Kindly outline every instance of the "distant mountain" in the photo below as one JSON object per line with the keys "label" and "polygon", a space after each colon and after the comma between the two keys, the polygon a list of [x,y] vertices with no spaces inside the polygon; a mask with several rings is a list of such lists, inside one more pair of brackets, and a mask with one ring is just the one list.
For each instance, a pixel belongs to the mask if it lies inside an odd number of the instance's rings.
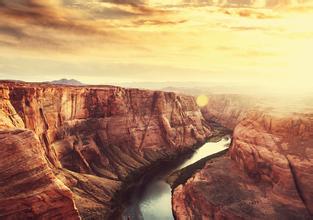
{"label": "distant mountain", "polygon": [[77,80],[73,79],[67,79],[63,78],[65,79],[56,80],[48,82],[45,83],[53,84],[68,85],[73,85],[75,86],[84,85],[84,84]]}

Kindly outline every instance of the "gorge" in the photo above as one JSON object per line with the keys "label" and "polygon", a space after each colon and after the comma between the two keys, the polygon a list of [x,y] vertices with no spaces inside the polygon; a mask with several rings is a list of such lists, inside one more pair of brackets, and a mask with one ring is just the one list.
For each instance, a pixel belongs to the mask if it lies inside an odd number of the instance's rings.
{"label": "gorge", "polygon": [[[208,161],[204,168],[198,171],[188,180],[174,189],[173,196],[173,208],[176,219],[201,219],[205,218],[212,219],[312,219],[312,200],[313,196],[311,187],[313,174],[312,164],[313,116],[311,108],[303,109],[299,113],[293,105],[293,111],[286,111],[287,105],[282,109],[278,107],[269,109],[255,106],[255,101],[251,103],[251,98],[235,95],[214,95],[209,98],[208,105],[202,109],[204,117],[208,120],[217,120],[223,125],[233,130],[233,138],[228,155]],[[303,106],[304,100],[297,106]],[[290,96],[288,104],[292,103]]]}
{"label": "gorge", "polygon": [[[112,86],[73,86],[1,81],[0,90],[0,219],[109,219],[117,211],[125,193],[134,186],[142,176],[164,164],[168,161],[173,161],[193,151],[216,135],[216,123],[233,131],[232,140],[228,154],[204,161],[204,166],[193,170],[189,176],[180,179],[179,184],[172,185],[172,205],[174,218],[182,219],[312,219],[313,177],[313,113],[303,113],[279,114],[250,105],[246,98],[223,95],[210,95],[208,104],[200,109],[197,105],[194,97],[171,92],[131,89]],[[183,169],[181,175],[185,175]]]}
{"label": "gorge", "polygon": [[313,220],[313,67],[312,62],[313,40],[313,13],[313,0],[62,0],[0,0],[0,220]]}
{"label": "gorge", "polygon": [[173,93],[133,89],[126,89],[108,86],[100,87],[79,87],[21,83],[15,82],[1,82],[1,109],[0,113],[1,141],[1,178],[0,214],[1,218],[17,219],[32,218],[51,218],[82,219],[108,218],[114,209],[118,192],[129,186],[146,170],[162,159],[169,158],[191,150],[194,146],[204,143],[212,132],[210,127],[205,121],[192,96],[179,96]]}

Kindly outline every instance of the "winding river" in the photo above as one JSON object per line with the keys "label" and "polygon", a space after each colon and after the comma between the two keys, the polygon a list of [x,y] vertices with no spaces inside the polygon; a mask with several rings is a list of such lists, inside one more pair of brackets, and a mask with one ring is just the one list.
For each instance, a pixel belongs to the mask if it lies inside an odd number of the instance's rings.
{"label": "winding river", "polygon": [[193,153],[191,157],[174,166],[164,169],[157,175],[147,181],[143,184],[139,184],[139,185],[129,196],[129,201],[122,214],[122,219],[129,220],[127,219],[136,220],[170,220],[174,219],[173,217],[171,203],[171,189],[170,185],[166,181],[166,177],[174,171],[179,170],[196,162],[206,157],[214,154],[224,150],[229,147],[231,140],[230,136],[224,136],[220,141],[216,142],[208,142],[199,148]]}

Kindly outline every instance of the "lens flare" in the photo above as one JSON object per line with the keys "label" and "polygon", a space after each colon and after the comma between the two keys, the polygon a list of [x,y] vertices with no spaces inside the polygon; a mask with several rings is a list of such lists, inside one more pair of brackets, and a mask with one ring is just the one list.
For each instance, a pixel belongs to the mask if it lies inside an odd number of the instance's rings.
{"label": "lens flare", "polygon": [[198,106],[203,107],[207,105],[208,103],[208,97],[205,95],[201,95],[197,97],[196,101]]}

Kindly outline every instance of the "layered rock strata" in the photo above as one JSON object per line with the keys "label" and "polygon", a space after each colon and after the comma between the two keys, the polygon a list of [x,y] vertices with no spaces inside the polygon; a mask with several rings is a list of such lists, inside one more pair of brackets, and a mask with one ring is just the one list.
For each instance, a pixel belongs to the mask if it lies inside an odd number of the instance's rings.
{"label": "layered rock strata", "polygon": [[[204,109],[204,116],[211,120],[216,120],[234,129],[232,142],[228,156],[208,161],[205,167],[196,173],[185,183],[178,186],[173,192],[173,205],[174,213],[177,219],[313,219],[312,201],[313,195],[313,114],[298,114],[294,113],[282,114],[256,111],[250,106],[246,108],[237,108],[230,104],[237,101],[224,99],[216,106],[212,105]],[[218,108],[222,110],[219,112],[213,110]]]}
{"label": "layered rock strata", "polygon": [[91,219],[108,218],[114,209],[114,197],[127,183],[132,181],[148,167],[158,160],[184,152],[196,145],[204,142],[212,134],[211,129],[202,116],[193,97],[178,95],[171,93],[106,86],[100,87],[91,87],[83,86],[79,87],[21,83],[1,82],[0,87],[0,150],[1,154],[0,165],[0,218],[42,218]]}

